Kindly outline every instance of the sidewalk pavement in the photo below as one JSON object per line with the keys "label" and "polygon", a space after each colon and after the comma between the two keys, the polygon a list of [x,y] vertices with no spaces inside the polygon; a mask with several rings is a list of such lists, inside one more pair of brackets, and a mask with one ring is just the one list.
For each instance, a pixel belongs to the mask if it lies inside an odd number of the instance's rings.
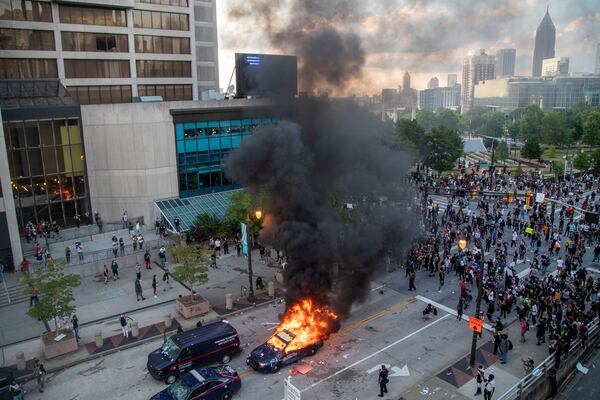
{"label": "sidewalk pavement", "polygon": [[[146,270],[143,263],[143,252],[138,252],[137,257],[141,266],[142,286],[145,300],[137,302],[134,287],[135,273],[133,265],[120,265],[119,271],[120,279],[116,281],[110,280],[108,285],[104,285],[102,275],[82,276],[81,285],[74,290],[76,310],[80,325],[80,334],[83,343],[93,342],[96,331],[100,330],[105,338],[121,333],[118,316],[123,313],[138,321],[140,328],[162,322],[166,312],[170,312],[172,316],[185,327],[195,325],[197,319],[190,322],[177,315],[175,307],[175,299],[180,295],[190,294],[187,289],[171,278],[171,287],[167,287],[162,280],[163,271],[155,261],[152,265],[152,270]],[[4,354],[3,366],[14,364],[16,351],[24,351],[27,359],[41,356],[41,343],[39,337],[46,329],[43,323],[25,315],[30,303],[26,302],[0,308],[0,319],[11,322],[0,327],[0,337],[2,341]],[[208,283],[196,289],[208,301],[213,311],[200,319],[210,320],[231,312],[225,309],[225,293],[231,293],[234,300],[240,298],[241,286],[248,287],[247,258],[234,255],[222,255],[217,262],[218,269],[210,268],[208,272]],[[260,275],[265,283],[273,280],[278,268],[269,267],[260,261],[259,252],[255,250],[253,266],[255,278]],[[50,361],[48,365],[58,365],[69,362],[73,358],[69,355]],[[234,310],[240,310],[252,306],[243,299],[234,303]],[[157,274],[157,299],[152,296],[151,283],[153,274]],[[258,300],[263,303],[267,296],[263,290]],[[281,294],[281,288],[276,284],[276,294]],[[153,260],[158,260],[158,256],[153,252]],[[24,339],[19,343],[4,345]]]}

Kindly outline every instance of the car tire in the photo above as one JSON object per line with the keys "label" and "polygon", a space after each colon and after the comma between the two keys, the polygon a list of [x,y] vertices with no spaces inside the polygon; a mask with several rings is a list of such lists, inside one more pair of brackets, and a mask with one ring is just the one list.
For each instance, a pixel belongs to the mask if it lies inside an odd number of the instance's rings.
{"label": "car tire", "polygon": [[228,400],[232,399],[233,395],[234,394],[230,391],[225,391],[221,396],[221,400]]}
{"label": "car tire", "polygon": [[221,360],[222,364],[226,364],[230,362],[231,360],[231,355],[230,353],[226,353],[222,356]]}
{"label": "car tire", "polygon": [[313,346],[313,348],[312,346],[309,352],[309,355],[312,356],[316,354],[317,352],[317,347]]}
{"label": "car tire", "polygon": [[173,373],[171,373],[165,376],[165,383],[170,385],[170,384],[174,383],[177,379],[177,374]]}
{"label": "car tire", "polygon": [[273,372],[275,373],[278,372],[280,368],[280,364],[278,363],[277,363],[273,366],[272,371]]}

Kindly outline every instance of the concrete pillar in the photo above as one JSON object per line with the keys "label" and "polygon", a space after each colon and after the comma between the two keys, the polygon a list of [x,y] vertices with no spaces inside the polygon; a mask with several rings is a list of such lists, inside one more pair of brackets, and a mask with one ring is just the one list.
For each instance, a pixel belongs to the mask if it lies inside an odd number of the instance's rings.
{"label": "concrete pillar", "polygon": [[26,368],[26,363],[25,356],[23,351],[19,351],[15,354],[16,360],[16,364],[18,372],[19,371],[24,371]]}
{"label": "concrete pillar", "polygon": [[134,338],[138,338],[139,334],[139,330],[138,321],[132,321],[131,324],[131,334]]}
{"label": "concrete pillar", "polygon": [[172,325],[172,316],[170,312],[166,312],[168,313],[165,313],[164,318],[165,328],[169,329]]}
{"label": "concrete pillar", "polygon": [[274,296],[275,298],[275,288],[274,283],[273,281],[269,281],[267,285],[268,293],[269,297],[273,298]]}
{"label": "concrete pillar", "polygon": [[225,306],[226,310],[231,310],[233,309],[232,294],[228,293],[226,294],[225,295]]}
{"label": "concrete pillar", "polygon": [[97,330],[95,333],[95,344],[98,348],[103,346],[103,339],[101,330]]}

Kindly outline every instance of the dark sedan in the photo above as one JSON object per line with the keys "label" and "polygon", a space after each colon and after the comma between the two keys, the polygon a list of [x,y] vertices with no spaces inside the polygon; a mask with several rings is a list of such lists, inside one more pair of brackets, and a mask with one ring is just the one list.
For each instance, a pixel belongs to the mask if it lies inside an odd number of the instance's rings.
{"label": "dark sedan", "polygon": [[174,383],[167,388],[156,394],[149,400],[230,400],[233,396],[241,387],[241,379],[235,370],[226,364],[222,366],[194,369],[184,374]]}

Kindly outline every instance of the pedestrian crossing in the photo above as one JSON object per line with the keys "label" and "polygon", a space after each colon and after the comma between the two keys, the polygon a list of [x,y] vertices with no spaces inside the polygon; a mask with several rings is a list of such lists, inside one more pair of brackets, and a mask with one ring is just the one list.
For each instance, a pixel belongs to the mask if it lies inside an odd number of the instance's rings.
{"label": "pedestrian crossing", "polygon": [[451,198],[448,197],[444,195],[429,195],[430,199],[438,206],[439,213],[444,213],[448,207],[450,203]]}

